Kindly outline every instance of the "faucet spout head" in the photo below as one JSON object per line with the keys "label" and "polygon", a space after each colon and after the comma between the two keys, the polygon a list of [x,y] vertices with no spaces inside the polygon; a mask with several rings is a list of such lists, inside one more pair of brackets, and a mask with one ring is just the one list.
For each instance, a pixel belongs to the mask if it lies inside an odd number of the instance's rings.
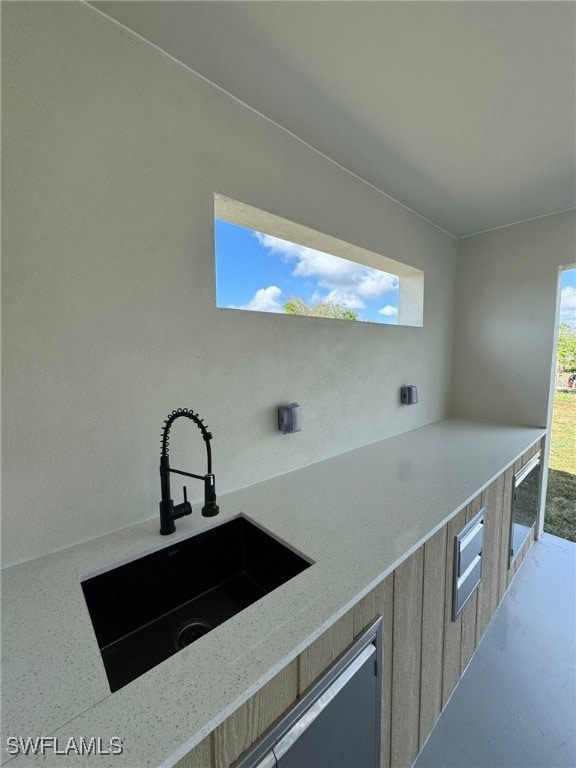
{"label": "faucet spout head", "polygon": [[209,517],[216,516],[219,512],[219,508],[216,502],[215,481],[215,475],[210,473],[205,475],[204,479],[205,489],[205,503],[202,509],[202,516]]}

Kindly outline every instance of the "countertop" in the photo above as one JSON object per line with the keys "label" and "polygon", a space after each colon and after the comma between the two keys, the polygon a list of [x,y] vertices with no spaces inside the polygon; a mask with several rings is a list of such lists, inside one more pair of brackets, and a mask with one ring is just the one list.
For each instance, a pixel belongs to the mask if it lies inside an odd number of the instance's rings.
{"label": "countertop", "polygon": [[[170,766],[175,763],[419,547],[545,433],[543,429],[469,422],[449,419],[422,427],[219,497],[220,515],[216,518],[202,518],[197,507],[192,516],[176,521],[177,531],[168,541],[158,534],[158,518],[4,570],[2,612],[2,760],[17,768],[33,765],[89,765],[125,767]],[[315,563],[310,568],[120,690],[111,694],[80,585],[81,576],[169,545],[238,515],[246,516]],[[5,748],[7,737],[51,736],[65,744],[70,737],[121,737],[124,749],[122,756],[10,757]]]}

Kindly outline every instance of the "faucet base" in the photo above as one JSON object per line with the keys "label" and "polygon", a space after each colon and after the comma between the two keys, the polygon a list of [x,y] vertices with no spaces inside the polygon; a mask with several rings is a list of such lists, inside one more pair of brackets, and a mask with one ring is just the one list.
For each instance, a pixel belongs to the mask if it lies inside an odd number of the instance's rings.
{"label": "faucet base", "polygon": [[174,524],[173,522],[171,528],[169,528],[165,530],[162,528],[159,529],[160,534],[163,535],[168,535],[174,533],[176,529]]}

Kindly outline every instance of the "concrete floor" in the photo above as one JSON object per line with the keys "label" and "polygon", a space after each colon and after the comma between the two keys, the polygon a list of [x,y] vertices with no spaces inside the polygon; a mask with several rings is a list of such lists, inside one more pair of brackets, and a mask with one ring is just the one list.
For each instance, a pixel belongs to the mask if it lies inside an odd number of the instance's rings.
{"label": "concrete floor", "polygon": [[414,768],[576,768],[576,544],[545,534],[531,548],[488,628],[469,666],[415,763]]}

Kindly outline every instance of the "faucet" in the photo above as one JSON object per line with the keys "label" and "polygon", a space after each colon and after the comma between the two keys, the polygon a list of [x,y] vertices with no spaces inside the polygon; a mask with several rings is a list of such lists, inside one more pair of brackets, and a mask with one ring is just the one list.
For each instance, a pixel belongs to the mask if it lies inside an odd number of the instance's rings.
{"label": "faucet", "polygon": [[[183,488],[184,500],[181,504],[174,505],[170,495],[170,472],[204,481],[204,493],[205,499],[201,514],[206,517],[216,516],[219,512],[219,508],[216,503],[215,478],[212,472],[212,462],[210,441],[212,436],[200,417],[191,410],[179,408],[167,416],[162,430],[160,468],[161,491],[160,512],[161,527],[159,532],[163,535],[169,535],[175,531],[175,520],[179,518],[192,513],[192,508],[187,499],[186,487]],[[181,417],[185,417],[193,421],[200,430],[206,445],[207,455],[207,469],[206,474],[200,475],[171,468],[169,464],[169,440],[170,430],[174,421]]]}

